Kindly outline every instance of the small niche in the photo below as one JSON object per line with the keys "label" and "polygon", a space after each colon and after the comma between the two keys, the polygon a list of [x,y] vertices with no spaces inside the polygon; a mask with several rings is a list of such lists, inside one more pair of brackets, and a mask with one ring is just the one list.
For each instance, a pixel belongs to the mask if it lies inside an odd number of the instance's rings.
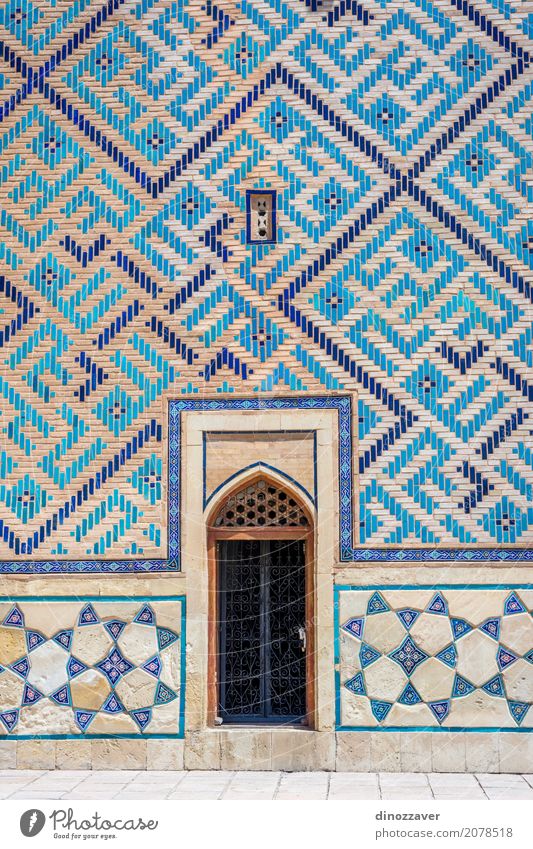
{"label": "small niche", "polygon": [[264,190],[248,190],[246,194],[246,240],[248,244],[276,244],[276,191]]}

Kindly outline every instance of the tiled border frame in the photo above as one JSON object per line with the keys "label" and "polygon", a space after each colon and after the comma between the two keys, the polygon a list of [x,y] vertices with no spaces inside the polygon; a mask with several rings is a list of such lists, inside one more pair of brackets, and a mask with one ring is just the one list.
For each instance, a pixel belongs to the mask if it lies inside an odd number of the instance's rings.
{"label": "tiled border frame", "polygon": [[180,638],[180,678],[179,705],[179,718],[178,729],[175,734],[167,733],[150,733],[126,734],[122,733],[112,734],[94,734],[81,732],[77,734],[38,734],[32,735],[0,734],[0,741],[27,740],[76,740],[99,739],[183,739],[185,730],[186,655],[186,599],[185,595],[171,596],[74,596],[0,596],[0,602],[16,603],[35,602],[44,604],[48,602],[133,602],[180,602],[181,607]]}
{"label": "tiled border frame", "polygon": [[415,562],[533,562],[533,549],[529,548],[365,548],[354,547],[353,503],[354,499],[352,401],[352,396],[344,394],[231,398],[173,399],[168,400],[168,558],[143,560],[16,560],[0,561],[0,574],[109,573],[151,573],[180,571],[181,455],[181,414],[187,412],[250,411],[295,409],[338,410],[339,467],[339,558],[341,562],[367,563],[376,562],[408,563]]}
{"label": "tiled border frame", "polygon": [[[181,411],[181,462],[184,480],[181,496],[180,546],[183,575],[188,601],[188,656],[195,659],[188,669],[188,694],[186,709],[186,726],[189,731],[206,735],[212,740],[215,732],[207,727],[212,719],[209,683],[212,677],[209,662],[211,648],[206,623],[213,620],[212,578],[214,566],[213,549],[206,529],[218,507],[233,490],[249,483],[259,474],[267,474],[275,485],[284,486],[307,507],[314,525],[313,566],[314,604],[313,617],[316,644],[323,648],[314,657],[312,678],[316,681],[313,716],[314,731],[331,732],[334,724],[333,633],[333,571],[339,558],[338,549],[339,498],[338,485],[338,407],[319,409],[308,401],[304,407],[289,396],[271,399],[260,407],[245,400],[232,399],[231,408],[221,400]],[[206,460],[207,472],[216,470],[216,483],[221,476],[227,480],[215,497],[205,507],[203,466],[204,434],[215,432],[227,434],[249,434],[251,430],[270,442],[285,431],[300,431],[296,441],[299,464],[276,467],[275,448],[269,444],[267,452],[255,449],[250,453],[234,443],[224,455],[223,469],[218,460],[219,451],[208,452]],[[291,474],[298,478],[300,462],[306,469],[306,482],[312,490],[313,456],[311,434],[316,434],[317,447],[316,469],[320,508],[316,510],[312,500],[288,479]],[[260,461],[266,456],[275,465],[268,470],[262,461],[258,468],[253,461]]]}
{"label": "tiled border frame", "polygon": [[334,645],[335,667],[335,731],[340,732],[369,732],[384,733],[395,732],[410,733],[414,732],[443,733],[455,733],[462,732],[475,733],[485,732],[520,733],[524,734],[533,733],[533,728],[517,727],[421,726],[361,726],[343,725],[341,721],[341,689],[340,674],[338,668],[340,661],[340,636],[339,595],[343,592],[367,591],[414,590],[487,590],[533,590],[533,584],[455,584],[435,584],[405,585],[399,584],[381,585],[349,585],[339,584],[334,586]]}

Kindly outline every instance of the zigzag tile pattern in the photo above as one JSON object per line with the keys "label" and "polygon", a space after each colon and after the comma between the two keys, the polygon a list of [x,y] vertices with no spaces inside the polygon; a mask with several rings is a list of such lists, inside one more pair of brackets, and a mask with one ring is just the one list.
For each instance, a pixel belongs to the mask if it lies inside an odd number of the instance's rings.
{"label": "zigzag tile pattern", "polygon": [[[533,456],[531,451],[533,246],[531,21],[521,4],[476,0],[241,0],[108,0],[58,0],[51,4],[11,0],[0,7],[0,270],[1,328],[0,558],[161,558],[167,550],[163,505],[162,395],[342,390],[359,392],[359,546],[529,546],[533,538]],[[246,245],[246,189],[277,191],[277,244]]]}

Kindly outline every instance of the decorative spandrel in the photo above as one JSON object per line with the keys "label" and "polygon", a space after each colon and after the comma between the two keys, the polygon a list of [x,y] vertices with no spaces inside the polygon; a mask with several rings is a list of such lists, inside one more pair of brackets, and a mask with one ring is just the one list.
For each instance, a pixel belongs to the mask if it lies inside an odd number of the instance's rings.
{"label": "decorative spandrel", "polygon": [[300,504],[286,491],[264,480],[260,479],[231,495],[222,506],[213,523],[215,528],[256,527],[297,527],[304,528],[309,526],[309,521]]}

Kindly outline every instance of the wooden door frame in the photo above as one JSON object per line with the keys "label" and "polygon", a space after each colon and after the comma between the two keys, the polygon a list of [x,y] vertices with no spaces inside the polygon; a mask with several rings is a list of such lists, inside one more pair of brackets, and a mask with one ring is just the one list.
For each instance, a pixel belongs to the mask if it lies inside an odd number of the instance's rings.
{"label": "wooden door frame", "polygon": [[[312,729],[316,726],[315,615],[315,544],[314,518],[293,489],[287,487],[307,516],[309,524],[307,529],[295,527],[276,526],[252,528],[217,528],[207,524],[208,605],[207,724],[213,728],[216,724],[218,697],[218,669],[217,660],[219,652],[219,608],[218,604],[219,582],[219,573],[217,551],[217,543],[222,540],[280,540],[287,539],[304,541],[305,561],[305,621],[307,645],[306,650],[306,685],[307,727]],[[226,492],[208,518],[212,521],[219,511],[222,503],[233,493],[240,490],[244,484],[241,480],[230,493]],[[261,473],[261,479],[268,479],[273,485],[280,486],[279,482]],[[254,481],[247,480],[245,486],[251,486]]]}

